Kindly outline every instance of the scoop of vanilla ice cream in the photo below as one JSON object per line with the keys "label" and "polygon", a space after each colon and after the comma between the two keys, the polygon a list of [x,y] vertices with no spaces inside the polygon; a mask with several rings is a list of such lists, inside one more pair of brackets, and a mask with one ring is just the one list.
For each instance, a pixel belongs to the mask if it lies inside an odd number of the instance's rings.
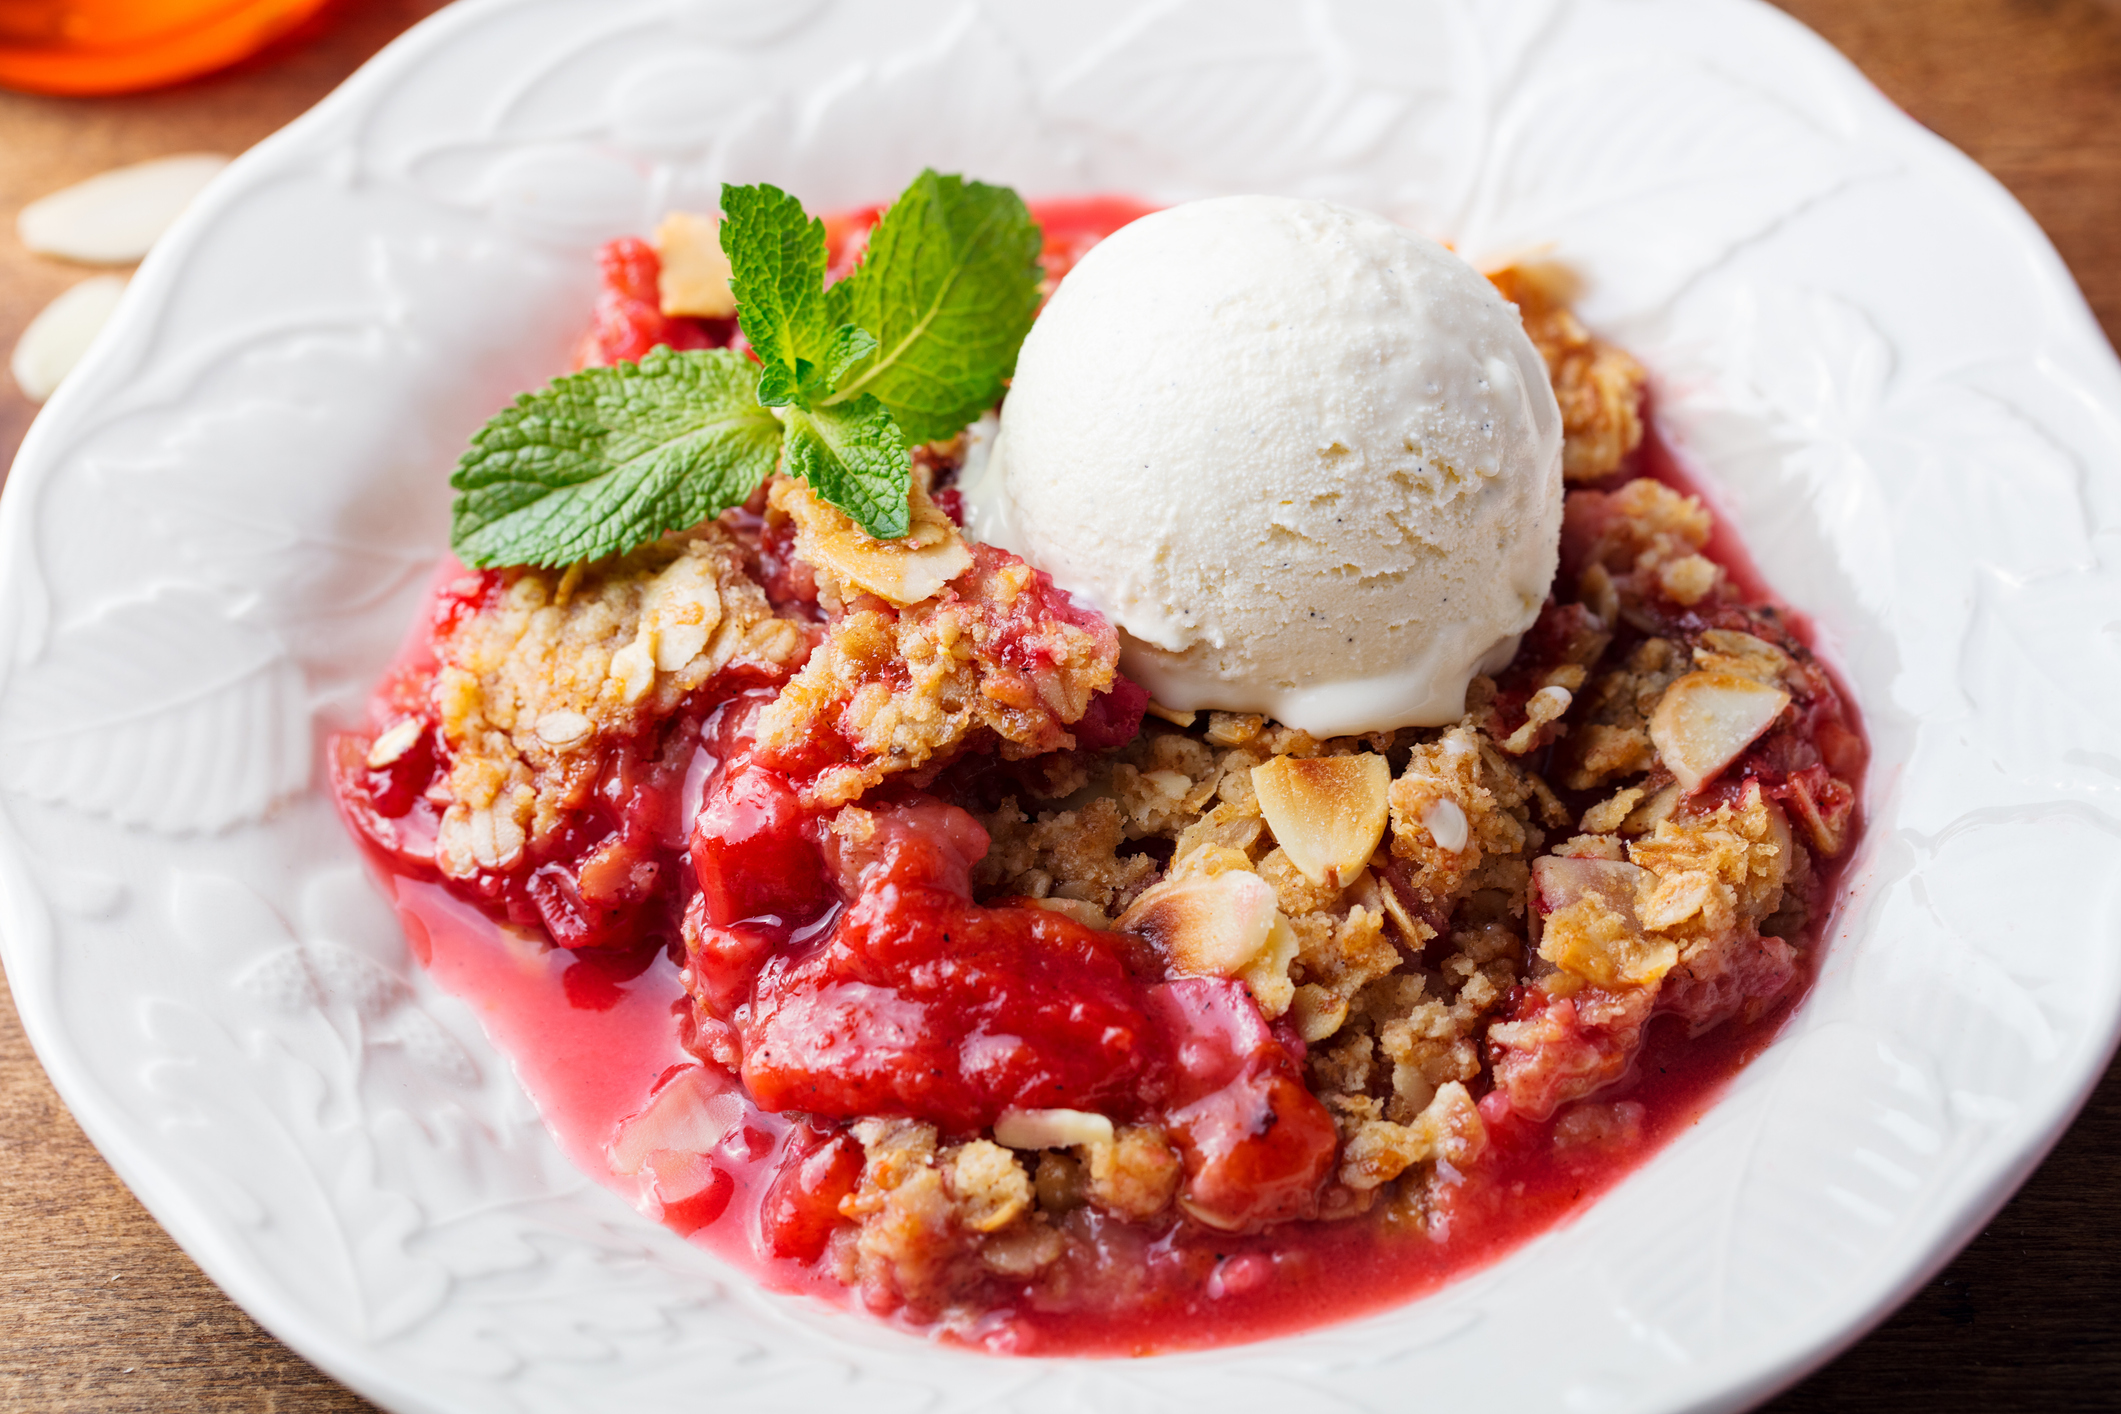
{"label": "scoop of vanilla ice cream", "polygon": [[1144,217],[1097,245],[1065,279],[1025,341],[992,447],[962,478],[970,533],[1014,551],[1107,615],[1122,632],[1122,668],[1167,707],[1256,711],[1321,736],[1455,721],[1474,673],[1506,662],[1538,612],[1556,568],[1562,501],[1560,414],[1543,365],[1512,306],[1451,251],[1376,216],[1309,200],[1251,196],[1193,202]]}

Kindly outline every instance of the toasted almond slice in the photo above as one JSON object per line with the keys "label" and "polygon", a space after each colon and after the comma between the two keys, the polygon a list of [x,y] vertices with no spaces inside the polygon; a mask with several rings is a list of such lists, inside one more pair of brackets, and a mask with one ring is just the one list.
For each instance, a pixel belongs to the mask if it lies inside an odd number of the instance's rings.
{"label": "toasted almond slice", "polygon": [[195,153],[162,158],[113,169],[25,205],[17,217],[17,232],[24,246],[41,254],[94,264],[125,264],[140,259],[198,193],[231,159],[217,154]]}
{"label": "toasted almond slice", "polygon": [[559,749],[570,747],[586,739],[592,733],[593,725],[587,716],[579,712],[564,709],[546,712],[537,718],[534,728],[536,734],[546,745]]}
{"label": "toasted almond slice", "polygon": [[1112,1120],[1100,1114],[1072,1109],[1005,1110],[993,1127],[995,1142],[1009,1149],[1022,1150],[1059,1149],[1114,1141],[1115,1131]]}
{"label": "toasted almond slice", "polygon": [[1696,671],[1678,679],[1665,691],[1652,716],[1647,730],[1664,764],[1690,795],[1715,777],[1769,727],[1791,700],[1787,692],[1736,674],[1717,671]]}
{"label": "toasted almond slice", "polygon": [[127,282],[122,276],[104,275],[82,280],[61,294],[32,319],[13,350],[10,367],[14,378],[25,397],[34,403],[43,403],[81,360],[116,308]]}
{"label": "toasted almond slice", "polygon": [[1262,812],[1275,839],[1299,870],[1314,884],[1354,880],[1380,842],[1389,817],[1390,768],[1384,757],[1371,752],[1356,755],[1302,759],[1282,756],[1252,769],[1251,778]]}
{"label": "toasted almond slice", "polygon": [[971,567],[972,555],[947,515],[916,485],[912,493],[910,534],[895,540],[876,540],[844,513],[816,497],[801,481],[777,478],[770,493],[772,505],[795,520],[798,556],[859,589],[901,605],[917,603],[936,594],[944,585]]}
{"label": "toasted almond slice", "polygon": [[1187,728],[1192,726],[1198,715],[1196,711],[1189,709],[1185,710],[1173,709],[1151,699],[1145,710],[1146,715],[1153,716],[1182,728]]}
{"label": "toasted almond slice", "polygon": [[1273,1020],[1287,1012],[1294,998],[1295,986],[1288,973],[1300,947],[1300,940],[1284,916],[1277,913],[1265,944],[1249,964],[1238,974],[1266,1019]]}
{"label": "toasted almond slice", "polygon": [[682,1072],[659,1090],[641,1112],[622,1123],[606,1150],[612,1173],[624,1176],[640,1173],[652,1154],[662,1151],[699,1154],[710,1151],[743,1120],[744,1100],[727,1078],[705,1066],[694,1066]]}
{"label": "toasted almond slice", "polygon": [[1451,853],[1461,853],[1470,841],[1470,823],[1462,806],[1454,799],[1443,797],[1433,801],[1422,810],[1421,821],[1437,846]]}
{"label": "toasted almond slice", "polygon": [[[1614,833],[1632,837],[1652,833],[1659,823],[1673,814],[1684,800],[1685,789],[1676,781],[1667,781],[1639,803],[1631,808]],[[1650,789],[1647,782],[1643,789]]]}
{"label": "toasted almond slice", "polygon": [[1255,873],[1235,869],[1209,876],[1196,875],[1159,884],[1144,892],[1116,921],[1116,928],[1142,935],[1159,947],[1175,970],[1194,975],[1236,977],[1265,951],[1279,916],[1274,888]]}
{"label": "toasted almond slice", "polygon": [[1314,1044],[1332,1037],[1345,1022],[1349,1009],[1349,999],[1320,984],[1308,983],[1294,988],[1290,1013],[1299,1034],[1307,1044]]}
{"label": "toasted almond slice", "polygon": [[381,769],[393,764],[404,756],[420,739],[426,729],[425,721],[415,716],[401,719],[379,734],[372,744],[366,759],[370,769]]}
{"label": "toasted almond slice", "polygon": [[1633,919],[1636,894],[1648,877],[1646,870],[1623,861],[1553,855],[1543,855],[1532,862],[1533,881],[1542,914],[1560,911],[1587,896],[1595,896],[1621,914]]}
{"label": "toasted almond slice", "polygon": [[654,241],[660,258],[659,301],[663,315],[726,319],[735,316],[738,307],[731,288],[732,268],[720,244],[718,218],[709,214],[670,212],[655,231]]}
{"label": "toasted almond slice", "polygon": [[1632,987],[1653,984],[1676,964],[1679,950],[1676,941],[1647,937],[1635,907],[1638,896],[1657,882],[1655,876],[1635,865],[1612,860],[1546,856],[1534,861],[1533,874],[1538,906],[1534,911],[1538,932],[1535,940],[1539,956],[1569,974],[1604,987]]}

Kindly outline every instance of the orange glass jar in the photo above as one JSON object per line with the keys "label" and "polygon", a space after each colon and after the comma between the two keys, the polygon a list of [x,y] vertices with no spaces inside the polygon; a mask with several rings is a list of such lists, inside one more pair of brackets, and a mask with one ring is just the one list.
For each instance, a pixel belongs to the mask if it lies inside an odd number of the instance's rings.
{"label": "orange glass jar", "polygon": [[129,92],[179,82],[231,65],[253,54],[307,22],[334,0],[0,0],[0,87],[51,94],[84,95]]}

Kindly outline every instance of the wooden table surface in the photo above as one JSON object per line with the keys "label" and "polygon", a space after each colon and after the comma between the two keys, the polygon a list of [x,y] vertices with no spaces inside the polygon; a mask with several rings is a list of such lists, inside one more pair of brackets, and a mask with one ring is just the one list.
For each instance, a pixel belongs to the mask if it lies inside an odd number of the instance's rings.
{"label": "wooden table surface", "polygon": [[[115,1177],[67,1114],[26,1044],[11,1005],[0,1003],[0,1409],[342,1412],[370,1407],[261,1331],[198,1271]],[[2115,1069],[2037,1176],[1967,1250],[1897,1314],[1839,1360],[1767,1406],[1774,1411],[2055,1411],[2121,1409],[2121,1068]],[[1783,0],[1784,7],[1838,45],[1898,103],[2000,177],[2050,233],[2113,341],[2121,342],[2121,4],[2114,0]],[[26,200],[119,163],[185,150],[239,151],[299,114],[402,28],[440,6],[430,0],[349,0],[331,25],[231,74],[155,94],[97,102],[0,95],[0,351],[7,350],[36,310],[84,272],[30,256],[12,238],[13,215]],[[34,411],[8,382],[0,397],[0,467],[9,463]]]}

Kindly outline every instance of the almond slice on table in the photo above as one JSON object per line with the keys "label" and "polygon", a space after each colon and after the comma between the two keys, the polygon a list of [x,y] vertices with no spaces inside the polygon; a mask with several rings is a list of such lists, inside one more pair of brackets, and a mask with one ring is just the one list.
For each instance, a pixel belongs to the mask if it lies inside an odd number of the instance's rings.
{"label": "almond slice on table", "polygon": [[32,319],[13,350],[9,369],[25,397],[35,404],[44,402],[86,353],[115,310],[128,281],[120,275],[99,275],[79,282],[60,295]]}
{"label": "almond slice on table", "polygon": [[718,218],[710,214],[670,212],[659,225],[653,238],[662,265],[658,283],[660,308],[663,315],[726,319],[735,316],[738,307],[731,288],[732,268],[720,243]]}
{"label": "almond slice on table", "polygon": [[88,263],[123,264],[141,259],[203,187],[231,161],[220,154],[194,153],[156,159],[114,169],[29,203],[17,216],[17,232],[23,244],[36,253]]}
{"label": "almond slice on table", "polygon": [[1279,757],[1252,769],[1251,778],[1260,807],[1275,840],[1311,883],[1351,882],[1367,863],[1382,837],[1389,817],[1390,768],[1385,758],[1373,752],[1354,755],[1312,758]]}
{"label": "almond slice on table", "polygon": [[1673,682],[1659,701],[1649,723],[1648,733],[1664,764],[1690,795],[1712,780],[1770,726],[1791,700],[1788,693],[1753,679],[1722,671],[1695,671]]}

